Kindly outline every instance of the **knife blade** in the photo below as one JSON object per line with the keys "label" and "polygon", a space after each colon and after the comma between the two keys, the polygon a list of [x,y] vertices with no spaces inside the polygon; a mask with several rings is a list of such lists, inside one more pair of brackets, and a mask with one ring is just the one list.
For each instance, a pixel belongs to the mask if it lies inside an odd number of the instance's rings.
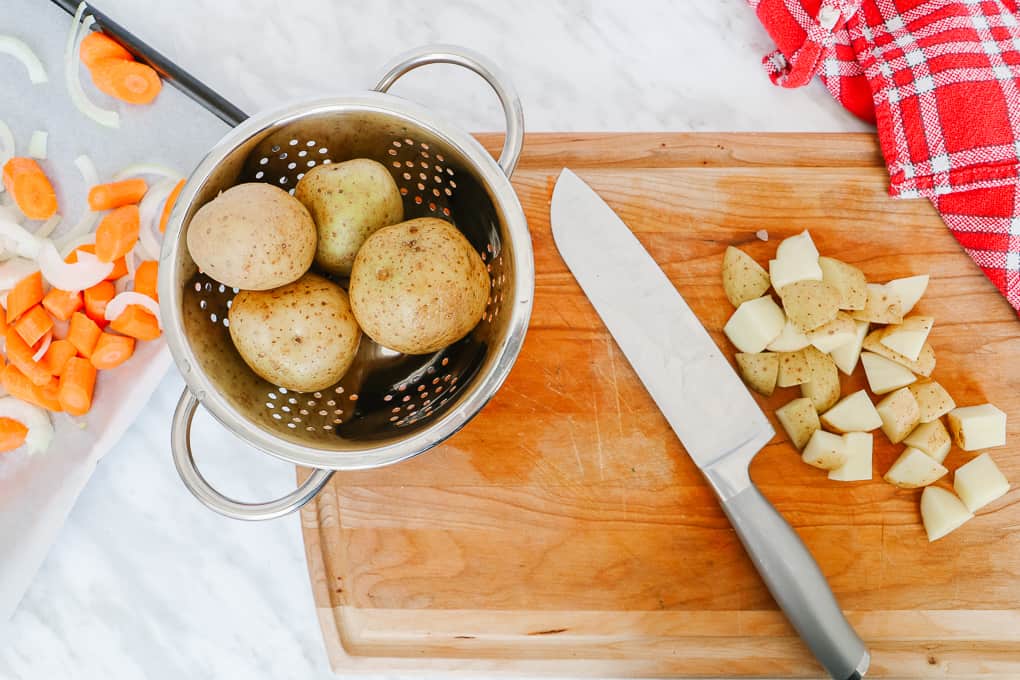
{"label": "knife blade", "polygon": [[870,661],[868,651],[841,611],[820,568],[794,531],[756,488],[748,475],[751,458],[775,435],[772,426],[693,311],[625,223],[584,181],[565,167],[555,185],[550,212],[553,237],[560,254],[686,450],[715,491],[726,514],[774,598],[813,653],[834,679],[845,680],[864,677]]}

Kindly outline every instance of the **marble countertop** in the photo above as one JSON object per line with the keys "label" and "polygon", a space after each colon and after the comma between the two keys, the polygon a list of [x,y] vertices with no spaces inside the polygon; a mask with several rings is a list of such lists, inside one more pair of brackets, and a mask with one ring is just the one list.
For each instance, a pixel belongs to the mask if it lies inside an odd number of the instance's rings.
{"label": "marble countertop", "polygon": [[[759,66],[760,56],[771,49],[770,41],[742,0],[702,2],[691,0],[558,0],[554,2],[454,0],[439,3],[381,0],[338,3],[330,0],[178,0],[172,3],[96,0],[100,8],[250,113],[294,99],[371,86],[381,66],[398,52],[428,42],[460,43],[488,55],[512,78],[521,96],[529,131],[770,130],[842,131],[867,129],[832,100],[818,83],[794,92],[773,87]],[[255,525],[224,519],[201,507],[180,484],[169,456],[169,419],[183,382],[172,370],[121,442],[102,460],[12,621],[0,625],[0,678],[250,678],[331,678],[310,594],[297,516]],[[249,449],[200,413],[195,426],[202,469],[213,482],[235,497],[255,500],[281,494],[293,485],[293,467]],[[446,112],[472,130],[499,130],[503,119],[492,93],[479,79],[448,67],[430,67],[400,82],[395,92]]]}

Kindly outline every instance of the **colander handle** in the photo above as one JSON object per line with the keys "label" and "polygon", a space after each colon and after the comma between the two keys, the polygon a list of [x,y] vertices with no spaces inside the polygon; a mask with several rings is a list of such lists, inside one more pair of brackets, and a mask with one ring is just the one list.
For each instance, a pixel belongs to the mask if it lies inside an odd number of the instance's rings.
{"label": "colander handle", "polygon": [[187,489],[205,506],[225,516],[236,519],[253,521],[273,519],[286,515],[301,508],[323,488],[333,475],[333,470],[317,469],[294,491],[276,500],[260,503],[246,503],[229,498],[212,487],[197,468],[191,448],[190,433],[192,422],[199,402],[186,387],[182,393],[173,417],[171,436],[171,449],[176,468]]}
{"label": "colander handle", "polygon": [[444,45],[428,45],[413,49],[398,56],[389,64],[374,89],[380,92],[387,92],[398,79],[407,73],[422,66],[439,63],[453,64],[469,69],[483,78],[492,88],[501,102],[506,120],[506,137],[497,163],[508,177],[512,176],[519,159],[523,145],[524,123],[522,107],[516,91],[510,82],[494,64],[480,54],[460,46]]}

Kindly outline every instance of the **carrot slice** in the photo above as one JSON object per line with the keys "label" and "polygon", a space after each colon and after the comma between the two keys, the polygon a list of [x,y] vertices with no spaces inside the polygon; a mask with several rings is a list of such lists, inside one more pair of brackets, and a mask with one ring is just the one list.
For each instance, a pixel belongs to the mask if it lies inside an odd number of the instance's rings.
{"label": "carrot slice", "polygon": [[26,217],[36,220],[47,220],[57,212],[58,204],[55,192],[52,185],[42,169],[33,158],[12,157],[3,165],[2,178],[3,184],[10,193],[18,207]]}
{"label": "carrot slice", "polygon": [[105,370],[114,368],[125,362],[132,356],[135,346],[135,339],[127,336],[103,333],[97,342],[90,359],[92,364],[96,369]]}
{"label": "carrot slice", "polygon": [[140,227],[140,218],[138,206],[134,205],[127,205],[113,210],[106,214],[96,229],[95,255],[103,262],[113,262],[127,254],[134,246],[138,239]]}
{"label": "carrot slice", "polygon": [[142,178],[133,178],[125,180],[97,185],[91,188],[88,195],[88,202],[91,210],[96,211],[110,210],[127,205],[139,203],[144,196],[148,189],[147,183]]}
{"label": "carrot slice", "polygon": [[68,360],[76,355],[77,351],[73,344],[67,340],[54,340],[51,344],[44,356],[39,362],[40,366],[53,375],[57,376],[61,376]]}
{"label": "carrot slice", "polygon": [[43,287],[41,273],[36,272],[21,280],[12,288],[7,297],[6,320],[8,324],[12,323],[28,310],[43,300]]}
{"label": "carrot slice", "polygon": [[[0,305],[0,333],[6,333],[8,325],[6,318],[6,310]],[[2,365],[2,361],[0,361],[0,365]]]}
{"label": "carrot slice", "polygon": [[135,292],[141,293],[150,297],[158,302],[158,263],[155,259],[141,262],[135,271],[134,288]]}
{"label": "carrot slice", "polygon": [[52,288],[44,297],[41,304],[53,317],[62,321],[66,321],[70,319],[72,314],[82,308],[83,304],[82,296],[80,292],[73,292]]}
{"label": "carrot slice", "polygon": [[142,340],[153,340],[159,337],[161,333],[157,319],[146,308],[139,305],[128,305],[122,313],[110,323],[110,328],[116,332]]}
{"label": "carrot slice", "polygon": [[101,32],[90,32],[81,42],[79,56],[82,63],[90,69],[99,61],[103,59],[114,59],[133,60],[132,54],[118,43]]}
{"label": "carrot slice", "polygon": [[0,452],[6,452],[19,448],[24,442],[28,433],[28,428],[21,422],[10,418],[2,417],[0,420]]}
{"label": "carrot slice", "polygon": [[101,328],[105,327],[108,323],[105,317],[105,312],[107,304],[112,300],[116,293],[115,287],[113,283],[107,280],[99,283],[89,288],[84,291],[84,303],[86,315],[96,323]]}
{"label": "carrot slice", "polygon": [[6,332],[6,351],[7,357],[11,364],[15,366],[35,385],[45,385],[53,375],[33,359],[34,349],[24,341],[16,330],[12,327]]}
{"label": "carrot slice", "polygon": [[168,196],[164,204],[159,224],[159,230],[161,233],[165,232],[167,222],[182,188],[186,181],[182,179],[177,182]]}
{"label": "carrot slice", "polygon": [[72,415],[80,416],[88,412],[91,407],[97,372],[96,368],[86,359],[78,357],[72,357],[67,363],[59,382],[58,400],[64,411]]}
{"label": "carrot slice", "polygon": [[52,330],[53,326],[53,321],[51,317],[41,305],[35,305],[24,314],[22,316],[15,325],[16,331],[28,345],[34,345],[48,332]]}
{"label": "carrot slice", "polygon": [[58,399],[59,383],[58,378],[54,377],[44,385],[40,386],[36,385],[13,364],[8,364],[0,375],[0,382],[9,394],[24,401],[55,412],[63,411]]}
{"label": "carrot slice", "polygon": [[138,62],[113,58],[99,59],[90,68],[93,83],[102,92],[130,104],[147,104],[152,102],[161,91],[161,81],[156,71],[147,65]]}
{"label": "carrot slice", "polygon": [[80,312],[76,312],[72,315],[67,340],[73,344],[79,354],[86,358],[90,357],[102,332],[101,328],[90,318]]}

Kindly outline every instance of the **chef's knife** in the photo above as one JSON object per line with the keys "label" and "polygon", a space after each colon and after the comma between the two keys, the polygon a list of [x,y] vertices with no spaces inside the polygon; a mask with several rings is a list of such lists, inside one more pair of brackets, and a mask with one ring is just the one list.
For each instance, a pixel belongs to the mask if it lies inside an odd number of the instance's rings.
{"label": "chef's knife", "polygon": [[871,656],[844,616],[820,568],[796,533],[756,488],[749,476],[749,461],[775,435],[772,426],[703,326],[646,250],[610,207],[586,184],[568,169],[563,170],[555,186],[551,207],[552,232],[558,251],[687,451],[718,496],[723,509],[777,603],[824,668],[837,680],[859,679],[866,673]]}

